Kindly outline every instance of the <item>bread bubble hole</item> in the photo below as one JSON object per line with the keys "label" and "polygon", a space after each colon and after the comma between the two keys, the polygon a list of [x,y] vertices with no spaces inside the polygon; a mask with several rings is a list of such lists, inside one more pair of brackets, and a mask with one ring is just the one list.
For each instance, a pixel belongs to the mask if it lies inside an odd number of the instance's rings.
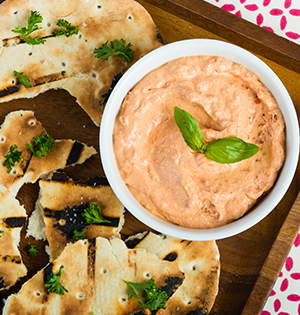
{"label": "bread bubble hole", "polygon": [[27,123],[31,126],[34,126],[36,123],[37,122],[33,119],[32,119]]}
{"label": "bread bubble hole", "polygon": [[76,295],[78,299],[84,299],[85,298],[85,294],[80,292],[81,293],[77,293]]}
{"label": "bread bubble hole", "polygon": [[185,301],[186,305],[191,305],[192,304],[192,300],[189,299]]}
{"label": "bread bubble hole", "polygon": [[12,176],[13,175],[16,175],[17,173],[17,171],[14,167],[11,171]]}
{"label": "bread bubble hole", "polygon": [[59,222],[60,225],[62,226],[66,225],[66,220],[64,219],[60,219]]}

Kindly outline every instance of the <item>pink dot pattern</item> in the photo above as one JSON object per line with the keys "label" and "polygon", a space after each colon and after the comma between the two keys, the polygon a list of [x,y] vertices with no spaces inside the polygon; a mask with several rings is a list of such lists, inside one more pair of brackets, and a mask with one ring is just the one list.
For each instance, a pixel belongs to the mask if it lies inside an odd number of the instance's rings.
{"label": "pink dot pattern", "polygon": [[247,20],[282,37],[297,43],[300,44],[300,0],[262,0],[258,1],[254,0],[205,0],[229,12]]}
{"label": "pink dot pattern", "polygon": [[261,315],[300,315],[300,232],[296,238],[294,242],[293,246],[287,258],[275,284],[274,287],[270,293],[269,297],[263,311],[262,310]]}

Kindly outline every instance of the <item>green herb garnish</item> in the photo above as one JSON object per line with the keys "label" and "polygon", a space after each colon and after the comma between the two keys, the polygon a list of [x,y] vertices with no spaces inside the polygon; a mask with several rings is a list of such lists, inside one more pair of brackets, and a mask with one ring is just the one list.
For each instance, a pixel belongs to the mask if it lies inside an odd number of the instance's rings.
{"label": "green herb garnish", "polygon": [[78,240],[79,240],[83,239],[84,235],[86,231],[87,230],[80,231],[82,232],[75,230],[73,232],[73,239]]}
{"label": "green herb garnish", "polygon": [[64,35],[67,37],[69,37],[73,35],[78,34],[79,28],[79,26],[74,26],[70,23],[64,19],[59,19],[57,23],[57,26],[64,27],[60,29],[53,32],[54,37],[55,36],[59,36]]}
{"label": "green herb garnish", "polygon": [[219,163],[226,164],[235,163],[240,161],[251,157],[257,153],[261,149],[254,144],[248,143],[239,138],[235,137],[228,137],[214,140],[207,145],[204,144],[203,140],[203,136],[198,124],[194,118],[187,112],[175,106],[174,111],[174,115],[175,121],[180,130],[187,145],[195,151],[200,153],[204,153],[209,159]]}
{"label": "green herb garnish", "polygon": [[19,36],[24,39],[27,44],[33,45],[44,44],[45,40],[38,36],[32,38],[28,38],[28,35],[32,33],[37,30],[41,29],[41,27],[38,27],[37,24],[42,22],[43,20],[42,16],[41,15],[38,11],[31,11],[31,14],[28,20],[28,27],[17,27],[11,31],[13,32],[22,34]]}
{"label": "green herb garnish", "polygon": [[4,156],[5,160],[3,163],[3,167],[4,166],[8,169],[8,173],[10,173],[16,162],[20,162],[20,159],[22,152],[17,150],[18,146],[15,144],[11,146],[7,155]]}
{"label": "green herb garnish", "polygon": [[64,76],[66,72],[67,71],[61,71],[62,76]]}
{"label": "green herb garnish", "polygon": [[108,41],[105,43],[99,48],[95,48],[94,50],[95,56],[96,58],[100,58],[104,61],[108,59],[111,56],[117,56],[122,59],[123,62],[131,62],[132,60],[132,56],[134,52],[130,47],[132,46],[130,42],[126,47],[125,45],[126,41],[122,39],[120,41],[116,41],[116,40],[110,42],[110,46],[108,46]]}
{"label": "green herb garnish", "polygon": [[33,144],[26,144],[31,150],[34,155],[35,156],[40,158],[41,157],[45,157],[45,156],[47,152],[51,152],[53,148],[53,145],[54,141],[52,137],[47,134],[43,134],[33,139],[32,142]]}
{"label": "green herb garnish", "polygon": [[[168,299],[168,295],[166,293],[156,286],[155,282],[153,278],[152,278],[146,282],[142,283],[135,283],[123,280],[128,286],[129,291],[130,295],[129,294],[129,299],[133,297],[134,297],[140,301],[140,303],[139,307],[143,308],[147,308],[153,311],[159,309],[157,308],[161,308],[165,309],[166,307],[166,303]],[[137,294],[134,289],[138,291],[144,291],[143,294],[143,302],[141,299]]]}
{"label": "green herb garnish", "polygon": [[28,76],[24,75],[23,76],[23,72],[20,73],[14,70],[14,77],[18,79],[19,79],[20,84],[24,85],[26,89],[27,88],[32,86],[32,84],[30,82],[30,80]]}
{"label": "green herb garnish", "polygon": [[64,295],[65,292],[68,292],[68,290],[60,283],[61,271],[63,267],[64,266],[61,266],[59,272],[56,274],[55,275],[52,271],[50,275],[48,275],[46,283],[44,283],[44,285],[47,289],[48,293],[49,292],[55,293],[60,295]]}
{"label": "green herb garnish", "polygon": [[2,230],[0,230],[0,238],[3,236],[1,234],[5,232]]}
{"label": "green herb garnish", "polygon": [[38,252],[38,248],[37,250],[36,245],[30,245],[29,250],[28,248],[28,252],[29,256],[36,256]]}
{"label": "green herb garnish", "polygon": [[109,223],[111,222],[107,220],[102,217],[101,213],[101,209],[99,204],[96,204],[94,203],[89,206],[91,207],[86,208],[81,215],[84,217],[87,223],[102,223],[106,222]]}

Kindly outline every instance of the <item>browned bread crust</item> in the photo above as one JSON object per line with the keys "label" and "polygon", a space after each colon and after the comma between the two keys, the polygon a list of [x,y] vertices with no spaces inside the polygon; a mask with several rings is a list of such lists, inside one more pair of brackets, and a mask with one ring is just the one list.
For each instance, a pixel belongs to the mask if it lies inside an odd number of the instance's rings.
{"label": "browned bread crust", "polygon": [[[71,242],[75,242],[73,236],[74,229],[80,232],[85,230],[84,239],[94,238],[100,236],[107,238],[114,236],[120,238],[120,231],[124,222],[124,208],[112,190],[105,178],[95,178],[91,179],[87,182],[76,182],[61,173],[54,173],[52,179],[39,181],[40,190],[35,211],[40,212],[42,219],[38,221],[35,213],[30,217],[27,234],[36,237],[37,230],[41,230],[41,225],[45,225],[45,237],[48,241],[52,260],[55,260],[61,253],[67,244]],[[87,223],[81,215],[83,211],[93,203],[99,204],[101,208],[101,214],[108,222],[93,224]]]}
{"label": "browned bread crust", "polygon": [[[1,25],[0,34],[0,65],[1,69],[0,86],[0,102],[4,102],[18,98],[31,98],[50,89],[64,89],[77,99],[78,103],[89,115],[96,125],[100,125],[104,106],[113,86],[123,73],[136,61],[150,51],[162,45],[160,36],[152,19],[146,10],[138,3],[132,0],[113,1],[109,0],[86,0],[73,1],[67,0],[27,0],[23,1],[15,0],[6,0],[0,6]],[[119,57],[111,57],[105,61],[95,58],[94,49],[100,47],[107,41],[119,40],[123,38],[127,44],[131,42],[134,51],[132,63],[124,63]],[[18,26],[22,27],[26,26],[31,10],[40,12],[43,18],[43,22],[38,24],[42,29],[34,32],[31,36],[40,36],[47,41],[43,44],[31,46],[23,41],[18,34],[10,31]],[[56,24],[59,19],[65,19],[73,25],[79,26],[79,34],[68,37],[64,36],[53,37],[52,32],[60,28]],[[14,70],[21,72],[29,77],[32,87],[26,88],[14,77]]]}
{"label": "browned bread crust", "polygon": [[[122,240],[115,238],[109,240],[99,237],[95,239],[82,240],[65,248],[60,257],[40,271],[26,283],[22,287],[18,294],[10,296],[7,300],[2,315],[8,314],[21,315],[37,314],[52,315],[67,314],[78,315],[94,313],[96,315],[100,314],[113,315],[154,314],[148,309],[140,309],[138,300],[134,298],[129,299],[129,292],[127,286],[122,280],[141,283],[146,281],[153,277],[158,287],[166,291],[167,295],[172,296],[184,279],[184,275],[179,269],[177,263],[161,260],[155,255],[149,253],[143,249],[128,249]],[[63,295],[47,292],[43,282],[51,272],[58,273],[60,266],[65,266],[62,270],[61,283],[69,291]],[[159,311],[165,311],[161,309],[155,314],[166,314]],[[167,309],[169,304],[170,298],[167,303]]]}

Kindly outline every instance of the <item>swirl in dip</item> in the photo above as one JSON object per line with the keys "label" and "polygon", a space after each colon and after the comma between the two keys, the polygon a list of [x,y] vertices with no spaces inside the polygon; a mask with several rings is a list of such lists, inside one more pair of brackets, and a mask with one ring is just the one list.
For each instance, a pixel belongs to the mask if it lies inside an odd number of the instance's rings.
{"label": "swirl in dip", "polygon": [[[285,156],[285,128],[283,116],[273,96],[256,75],[241,65],[222,57],[200,56],[192,56],[177,59],[167,63],[146,75],[125,97],[115,122],[113,137],[114,152],[121,177],[135,198],[147,209],[156,216],[184,227],[199,228],[209,228],[223,225],[241,217],[254,205],[257,200],[272,187],[283,164]],[[222,164],[209,160],[204,154],[196,153],[187,146],[174,119],[174,106],[184,109],[196,119],[203,133],[206,145],[214,139],[235,136],[260,147],[260,151],[251,158],[232,164]]]}

